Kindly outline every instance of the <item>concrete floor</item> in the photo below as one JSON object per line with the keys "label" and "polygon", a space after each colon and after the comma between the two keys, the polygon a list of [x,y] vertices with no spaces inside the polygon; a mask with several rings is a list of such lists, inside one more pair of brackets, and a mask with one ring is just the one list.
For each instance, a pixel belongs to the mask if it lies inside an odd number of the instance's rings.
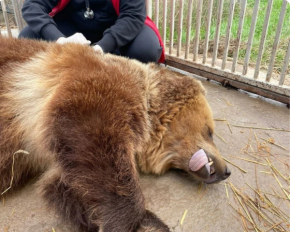
{"label": "concrete floor", "polygon": [[[239,209],[239,205],[229,188],[229,199],[226,193],[224,184],[206,185],[187,179],[182,173],[172,171],[161,177],[141,175],[140,180],[147,203],[147,207],[154,212],[176,232],[233,232],[245,231],[239,216],[230,206],[229,202]],[[239,91],[225,88],[210,82],[202,81],[207,91],[207,98],[213,110],[215,119],[225,119],[231,124],[267,128],[282,128],[286,131],[290,129],[289,109],[284,105],[260,98],[251,96]],[[63,224],[55,213],[47,210],[41,198],[37,193],[32,182],[20,191],[5,198],[0,206],[0,231],[11,232],[70,232],[74,231],[69,225]],[[236,156],[253,159],[240,151],[246,146],[251,133],[251,129],[231,126],[232,134],[226,123],[221,121],[216,121],[216,132],[224,138],[225,142],[215,135],[214,140],[222,155],[247,171],[246,174],[229,164],[232,174],[229,180],[234,185],[246,190],[246,182],[251,186],[257,186],[267,192],[271,192],[270,184],[279,192],[279,187],[273,177],[259,171],[270,171],[269,167],[254,164],[232,157]],[[272,154],[285,161],[290,165],[289,154],[290,132],[256,129],[252,132],[252,148],[256,150],[256,141],[254,137],[254,131],[260,143],[264,139],[273,138],[277,144],[287,147],[288,152],[274,145],[269,145]],[[285,212],[290,215],[290,202],[278,201]],[[285,174],[289,169],[284,172],[284,166],[272,157],[271,162]],[[188,211],[182,225],[179,224],[186,209]],[[263,228],[263,223],[259,223]]]}

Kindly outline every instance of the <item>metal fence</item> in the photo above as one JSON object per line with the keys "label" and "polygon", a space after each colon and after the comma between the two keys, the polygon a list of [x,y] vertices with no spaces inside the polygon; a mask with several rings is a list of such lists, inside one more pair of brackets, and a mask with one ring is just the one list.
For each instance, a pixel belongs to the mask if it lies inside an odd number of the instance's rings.
{"label": "metal fence", "polygon": [[[272,48],[271,56],[265,72],[261,70],[261,60],[265,50],[265,42],[267,35],[270,17],[271,17],[273,1],[282,1],[280,0],[268,0],[265,16],[263,19],[258,19],[264,21],[257,58],[254,66],[249,64],[252,48],[253,39],[255,32],[260,0],[255,0],[254,6],[250,8],[247,5],[247,0],[228,0],[229,4],[225,5],[223,0],[210,0],[206,1],[200,0],[147,0],[147,14],[152,18],[159,29],[166,47],[166,60],[168,65],[211,79],[218,81],[224,85],[228,85],[254,93],[285,103],[289,106],[290,92],[290,76],[289,72],[290,42],[290,31],[289,29],[288,45],[284,55],[284,61],[280,68],[279,74],[273,72],[273,70],[283,24],[286,13],[286,9],[290,6],[289,1],[283,0]],[[252,11],[252,19],[243,62],[238,60],[245,17],[245,13],[250,10]],[[18,32],[24,27],[25,23],[21,16],[20,10],[24,0],[12,0]],[[226,33],[221,41],[220,34],[222,15],[226,11],[228,15]],[[1,0],[2,10],[6,25],[8,35],[12,36],[9,24],[4,0]],[[231,36],[233,17],[238,14],[239,20],[235,39]],[[214,39],[210,40],[211,27],[213,19],[215,23]],[[205,37],[202,42],[199,36],[203,24],[205,28]],[[229,57],[229,51],[230,41],[234,44],[233,53]],[[213,6],[214,2],[217,6],[217,11],[213,15]],[[218,56],[219,46],[222,46],[222,56]],[[234,7],[239,4],[239,11]],[[207,13],[201,17],[206,8]],[[194,18],[195,24],[192,24]],[[182,39],[185,33],[185,39]]]}
{"label": "metal fence", "polygon": [[[224,5],[224,0],[210,0],[206,1],[200,0],[147,0],[147,13],[154,21],[161,31],[163,41],[166,41],[166,56],[167,64],[192,73],[220,82],[224,85],[230,85],[234,87],[255,93],[285,103],[289,106],[290,88],[289,60],[290,52],[290,29],[288,37],[288,46],[284,56],[285,58],[278,78],[277,73],[273,74],[273,69],[282,28],[286,12],[286,8],[290,6],[288,0],[283,0],[275,36],[273,43],[271,55],[266,72],[261,70],[261,61],[265,48],[265,42],[272,10],[273,0],[268,0],[265,18],[258,20],[264,20],[259,49],[255,66],[249,66],[249,60],[251,55],[253,39],[255,31],[260,0],[256,0],[253,8],[247,7],[247,0],[230,0],[228,5]],[[247,42],[246,53],[242,64],[238,61],[245,14],[248,10],[252,10],[252,20]],[[222,16],[226,10],[228,15],[226,33],[222,41],[220,39],[220,32]],[[210,41],[210,30],[213,19],[213,6],[214,2],[218,4],[215,21],[214,39]],[[230,37],[234,14],[238,14],[239,22],[235,39]],[[200,39],[201,23],[203,7],[206,7],[207,15],[204,17],[205,37],[201,43]],[[228,52],[230,41],[233,41],[234,49],[232,56],[230,58]],[[218,50],[221,45],[223,52],[223,57],[217,58]],[[186,34],[185,42],[182,44],[182,37],[184,31]],[[240,4],[239,11],[235,10],[236,3]],[[209,48],[209,42],[213,43],[212,51]],[[194,16],[195,25],[192,24]],[[287,78],[287,84],[284,82]]]}
{"label": "metal fence", "polygon": [[[0,0],[2,11],[3,16],[5,25],[5,28],[7,32],[8,36],[12,37],[11,26],[9,22],[8,13],[12,13],[11,11],[13,11],[13,14],[15,19],[18,31],[18,32],[22,30],[26,24],[21,15],[21,10],[24,0],[10,0],[12,7],[8,7],[6,1],[4,0]],[[9,9],[12,8],[14,9]],[[1,30],[0,32],[1,34]]]}

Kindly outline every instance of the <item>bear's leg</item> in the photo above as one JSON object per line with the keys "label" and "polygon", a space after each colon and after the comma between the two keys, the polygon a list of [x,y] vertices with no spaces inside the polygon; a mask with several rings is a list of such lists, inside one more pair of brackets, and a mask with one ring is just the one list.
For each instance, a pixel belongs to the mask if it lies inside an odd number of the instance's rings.
{"label": "bear's leg", "polygon": [[[55,200],[62,209],[60,211],[63,215],[68,211],[72,211],[72,215],[77,215],[77,218],[71,217],[71,221],[78,220],[78,224],[82,224],[92,231],[99,226],[103,232],[132,232],[136,230],[145,215],[145,210],[144,199],[141,190],[137,181],[137,174],[130,159],[130,155],[127,154],[120,148],[109,154],[105,152],[98,151],[98,147],[93,153],[88,149],[75,152],[69,149],[69,154],[61,153],[59,157],[62,181],[67,184],[70,191],[68,195],[59,194],[59,198]],[[70,202],[75,202],[72,209]],[[81,222],[85,219],[85,223]]]}
{"label": "bear's leg", "polygon": [[[114,114],[109,117],[111,111],[107,112],[107,107],[90,105],[93,101],[88,101],[84,104],[85,95],[75,107],[71,99],[67,105],[57,97],[57,103],[61,103],[59,107],[57,104],[50,114],[53,118],[47,126],[51,134],[46,137],[51,138],[49,149],[54,152],[57,168],[48,172],[42,183],[44,197],[49,200],[50,205],[54,205],[64,218],[69,218],[71,222],[89,231],[96,231],[98,226],[102,232],[130,232],[148,231],[168,232],[168,228],[156,217],[146,211],[143,194],[138,182],[138,174],[135,162],[135,155],[136,147],[140,147],[146,127],[142,123],[143,112],[142,107],[135,107],[124,105],[130,109],[119,109],[120,113],[118,117]],[[147,230],[139,230],[143,224],[143,220]],[[156,227],[147,228],[155,223],[163,228]],[[115,113],[114,101],[110,108]],[[138,108],[142,112],[132,115]],[[78,91],[80,97],[85,91]]]}
{"label": "bear's leg", "polygon": [[170,232],[169,228],[154,214],[151,212],[147,210],[146,209],[146,213],[137,231],[138,232],[150,232],[154,231],[159,232]]}
{"label": "bear's leg", "polygon": [[[170,230],[155,216],[145,209],[144,200],[143,196],[135,175],[133,175],[134,167],[130,167],[130,162],[124,158],[126,160],[128,168],[120,170],[121,172],[116,172],[117,167],[113,168],[110,166],[102,166],[100,158],[96,159],[95,155],[84,154],[76,156],[72,153],[68,155],[59,155],[65,157],[65,163],[58,162],[58,166],[47,171],[39,182],[44,197],[48,202],[49,206],[53,206],[57,212],[61,214],[64,219],[68,220],[77,227],[83,230],[95,232],[101,227],[103,232],[138,232],[155,231],[166,232]],[[120,167],[125,167],[120,161],[117,165]]]}
{"label": "bear's leg", "polygon": [[39,189],[46,200],[50,208],[54,208],[57,212],[61,214],[64,220],[72,224],[81,231],[92,232],[99,232],[99,226],[90,223],[89,219],[85,213],[87,208],[82,204],[82,200],[80,196],[77,196],[76,192],[69,184],[65,182],[65,177],[63,176],[60,168],[54,166],[44,174],[42,178],[39,180],[38,185]]}
{"label": "bear's leg", "polygon": [[[138,196],[136,201],[135,190],[133,186],[132,192],[127,193],[125,186],[116,186],[116,181],[111,187],[108,179],[101,179],[101,175],[93,177],[94,173],[98,175],[95,171],[87,173],[84,166],[78,172],[75,168],[74,173],[68,173],[63,167],[54,167],[45,173],[38,183],[43,196],[47,201],[49,206],[55,208],[57,212],[61,214],[64,219],[69,221],[76,227],[82,230],[95,232],[99,230],[99,225],[103,232],[125,232],[135,231],[143,217],[145,212],[142,195]],[[106,190],[106,184],[113,192]]]}

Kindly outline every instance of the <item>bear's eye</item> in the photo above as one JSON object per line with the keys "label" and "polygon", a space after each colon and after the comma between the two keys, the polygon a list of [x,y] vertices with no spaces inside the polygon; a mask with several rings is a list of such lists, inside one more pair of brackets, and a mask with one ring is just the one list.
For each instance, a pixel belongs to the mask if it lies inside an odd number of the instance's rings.
{"label": "bear's eye", "polygon": [[213,133],[209,128],[208,132],[208,136],[212,139],[213,139]]}
{"label": "bear's eye", "polygon": [[208,140],[213,140],[213,130],[207,125],[205,125],[203,129],[203,132],[202,133],[205,139]]}

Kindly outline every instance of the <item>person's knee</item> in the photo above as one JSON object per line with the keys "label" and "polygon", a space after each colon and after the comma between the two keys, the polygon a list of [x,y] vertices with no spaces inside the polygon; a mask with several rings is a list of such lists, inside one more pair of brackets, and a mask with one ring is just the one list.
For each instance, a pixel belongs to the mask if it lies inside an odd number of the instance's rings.
{"label": "person's knee", "polygon": [[158,62],[158,61],[160,58],[162,51],[162,47],[152,47],[144,45],[141,46],[137,48],[129,50],[131,51],[127,54],[130,58],[136,59],[144,63],[154,62]]}
{"label": "person's knee", "polygon": [[41,37],[32,31],[29,26],[27,26],[19,33],[18,38],[22,38],[35,39],[41,39]]}
{"label": "person's knee", "polygon": [[124,55],[130,57],[128,58],[133,58],[145,63],[152,62],[157,62],[160,58],[163,49],[160,45],[159,39],[158,38],[155,32],[149,27],[145,25],[141,31],[137,36],[125,49],[126,51]]}

